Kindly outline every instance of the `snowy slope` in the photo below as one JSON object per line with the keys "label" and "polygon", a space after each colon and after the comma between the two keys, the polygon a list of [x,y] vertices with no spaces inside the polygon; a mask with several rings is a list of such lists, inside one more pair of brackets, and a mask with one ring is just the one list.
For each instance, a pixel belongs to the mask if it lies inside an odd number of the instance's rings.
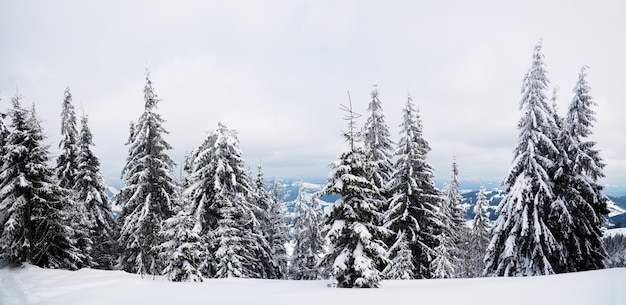
{"label": "snowy slope", "polygon": [[232,304],[287,305],[377,304],[464,304],[512,304],[569,304],[626,304],[626,268],[622,268],[560,275],[525,278],[493,278],[438,280],[384,281],[380,289],[350,289],[326,288],[327,281],[256,280],[248,279],[214,279],[199,283],[172,283],[161,278],[151,279],[118,271],[105,271],[86,269],[72,271],[42,269],[32,266],[21,268],[0,268],[0,305],[42,304],[52,305],[115,304],[151,305],[168,304]]}
{"label": "snowy slope", "polygon": [[613,200],[609,199],[609,200],[607,203],[607,207],[609,210],[610,211],[608,216],[611,217],[626,213],[626,210],[615,203]]}
{"label": "snowy slope", "polygon": [[619,235],[626,235],[626,228],[615,228],[613,229],[612,229],[605,231],[604,237]]}

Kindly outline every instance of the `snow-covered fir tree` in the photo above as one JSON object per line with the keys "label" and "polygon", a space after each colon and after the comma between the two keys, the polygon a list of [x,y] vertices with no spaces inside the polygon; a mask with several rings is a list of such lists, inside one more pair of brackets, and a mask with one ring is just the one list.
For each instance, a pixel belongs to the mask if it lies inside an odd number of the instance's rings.
{"label": "snow-covered fir tree", "polygon": [[60,186],[67,189],[72,189],[76,182],[76,178],[78,167],[78,162],[77,160],[79,152],[78,145],[78,140],[77,121],[73,104],[72,103],[72,95],[69,88],[66,88],[62,105],[61,120],[61,140],[59,144],[60,152],[57,158],[56,175]]}
{"label": "snow-covered fir tree", "polygon": [[378,224],[381,216],[380,209],[382,204],[378,188],[367,178],[368,161],[361,145],[359,135],[354,132],[355,116],[351,107],[344,107],[348,114],[346,118],[349,122],[349,131],[344,133],[349,147],[331,166],[333,170],[322,192],[324,194],[336,194],[342,196],[333,205],[325,216],[324,223],[327,227],[327,237],[330,243],[328,251],[320,264],[329,268],[332,286],[347,288],[357,287],[364,288],[378,287],[381,279],[381,272],[377,269],[378,265],[387,263],[386,247],[383,240],[386,234],[385,229]]}
{"label": "snow-covered fir tree", "polygon": [[125,184],[117,198],[123,209],[120,219],[122,223],[119,241],[121,249],[120,268],[128,272],[153,275],[160,274],[161,268],[158,254],[152,249],[161,243],[159,236],[162,222],[172,216],[175,203],[177,184],[172,172],[175,164],[166,152],[172,148],[164,139],[162,135],[167,133],[163,126],[164,120],[156,111],[159,100],[153,89],[148,73],[146,73],[146,84],[144,90],[144,112],[132,128],[129,140],[129,153],[123,173]]}
{"label": "snow-covered fir tree", "polygon": [[459,173],[456,158],[454,158],[452,164],[451,178],[449,183],[444,184],[442,205],[439,211],[439,215],[442,221],[445,234],[445,238],[440,238],[445,244],[445,250],[449,255],[449,261],[452,265],[452,269],[456,270],[459,276],[464,276],[464,268],[460,267],[467,261],[467,256],[465,244],[467,240],[468,232],[465,222],[465,211],[461,205],[463,198],[459,192],[460,182],[458,177]]}
{"label": "snow-covered fir tree", "polygon": [[94,145],[92,134],[88,125],[88,119],[85,114],[81,120],[81,128],[77,144],[79,149],[77,159],[78,168],[77,169],[75,185],[73,187],[76,203],[80,208],[75,209],[84,213],[83,215],[77,215],[85,220],[80,222],[87,224],[87,228],[89,233],[89,239],[93,243],[90,255],[95,263],[93,267],[101,269],[110,269],[114,268],[117,260],[118,252],[117,244],[118,232],[117,224],[114,220],[112,210],[112,204],[111,200],[106,193],[107,186],[100,171],[100,162],[97,156],[92,151],[91,146]]}
{"label": "snow-covered fir tree", "polygon": [[262,225],[257,217],[259,208],[254,184],[246,169],[235,130],[230,129],[220,123],[216,129],[212,131],[204,143],[197,148],[192,155],[191,186],[186,192],[190,197],[200,234],[206,241],[212,255],[204,272],[208,277],[240,277],[263,278],[278,278],[280,270],[272,255],[271,248],[262,230]]}
{"label": "snow-covered fir tree", "polygon": [[12,98],[13,107],[10,112],[12,130],[6,140],[6,149],[2,157],[3,165],[0,171],[0,214],[5,214],[0,239],[0,257],[12,263],[20,264],[25,262],[49,268],[77,269],[83,267],[84,255],[75,247],[74,232],[70,225],[69,211],[73,208],[69,192],[58,186],[54,178],[54,170],[48,165],[49,159],[48,146],[41,144],[45,138],[34,108],[30,112],[20,106],[20,96]]}
{"label": "snow-covered fir tree", "polygon": [[557,144],[561,151],[560,158],[555,171],[555,192],[556,200],[552,203],[550,217],[550,225],[552,231],[561,245],[560,257],[555,257],[551,262],[555,271],[559,273],[600,269],[605,267],[604,262],[606,254],[602,244],[603,227],[605,219],[603,215],[608,214],[606,203],[607,199],[602,193],[603,186],[598,183],[598,179],[604,177],[603,170],[604,164],[598,150],[594,148],[595,143],[585,139],[592,134],[591,129],[595,120],[595,112],[590,108],[596,104],[589,94],[590,88],[586,80],[587,72],[587,67],[583,67],[579,75],[578,81],[574,89],[574,96],[568,109],[567,116],[561,123],[563,127],[558,135]]}
{"label": "snow-covered fir tree", "polygon": [[503,183],[506,187],[507,193],[497,208],[499,215],[493,230],[493,235],[485,257],[486,266],[484,274],[498,276],[522,276],[541,275],[555,273],[551,261],[560,255],[561,248],[554,236],[548,221],[548,214],[555,196],[552,175],[556,158],[559,152],[553,141],[553,136],[557,128],[552,109],[548,104],[545,92],[549,83],[546,73],[543,55],[541,51],[542,46],[541,42],[536,45],[531,66],[523,81],[522,96],[520,107],[524,114],[519,123],[519,141],[514,153],[515,155],[511,169]]}
{"label": "snow-covered fir tree", "polygon": [[466,249],[467,253],[466,270],[465,276],[471,278],[477,277],[481,276],[485,266],[483,259],[490,240],[490,232],[491,228],[487,209],[489,205],[487,200],[484,186],[481,186],[477,196],[477,200],[473,208],[473,211],[475,215],[472,221],[472,225]]}
{"label": "snow-covered fir tree", "polygon": [[[435,248],[440,244],[437,235],[442,233],[442,223],[437,214],[441,203],[441,195],[433,182],[434,171],[431,165],[426,162],[426,156],[430,149],[427,141],[423,138],[422,123],[418,112],[415,108],[410,95],[403,111],[403,119],[401,136],[396,153],[397,160],[394,166],[394,170],[389,189],[392,195],[388,210],[385,213],[385,227],[395,233],[396,239],[405,234],[412,255],[413,273],[414,278],[432,278],[431,264],[436,255]],[[391,260],[396,259],[392,255]]]}
{"label": "snow-covered fir tree", "polygon": [[291,256],[290,273],[289,278],[296,280],[317,280],[322,279],[322,273],[318,265],[324,252],[325,241],[321,230],[322,216],[322,209],[318,198],[305,194],[304,190],[300,186],[294,209],[294,224],[291,235],[293,240],[293,251]]}
{"label": "snow-covered fir tree", "polygon": [[379,98],[378,86],[375,84],[371,94],[371,101],[368,107],[370,114],[365,123],[363,130],[363,141],[365,154],[372,168],[368,170],[368,178],[379,190],[385,205],[388,196],[386,187],[391,177],[393,169],[392,159],[393,151],[393,143],[390,139],[390,133],[389,128],[385,121],[386,116],[383,111],[381,102]]}

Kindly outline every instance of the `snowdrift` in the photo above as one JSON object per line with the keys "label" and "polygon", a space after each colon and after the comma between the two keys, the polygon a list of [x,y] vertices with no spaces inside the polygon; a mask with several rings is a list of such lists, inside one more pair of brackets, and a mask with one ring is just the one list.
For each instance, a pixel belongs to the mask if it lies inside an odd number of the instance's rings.
{"label": "snowdrift", "polygon": [[525,305],[552,304],[626,304],[626,268],[620,268],[558,275],[523,278],[494,278],[398,281],[383,281],[379,289],[351,289],[327,288],[327,281],[304,281],[237,279],[210,279],[200,283],[178,283],[170,282],[161,277],[147,278],[119,271],[106,271],[87,269],[72,271],[43,269],[28,265],[22,268],[0,268],[0,305],[42,304],[76,305],[123,304],[141,305],[176,304],[240,304],[281,305],[309,304],[320,305],[343,304],[475,304],[521,304]]}

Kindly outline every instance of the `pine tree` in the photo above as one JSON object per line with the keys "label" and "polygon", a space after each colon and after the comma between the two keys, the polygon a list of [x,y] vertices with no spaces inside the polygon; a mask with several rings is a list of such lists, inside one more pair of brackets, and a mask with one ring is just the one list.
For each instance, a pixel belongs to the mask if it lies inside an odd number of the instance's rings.
{"label": "pine tree", "polygon": [[72,208],[73,203],[67,190],[59,187],[54,179],[53,169],[48,166],[49,157],[48,146],[41,143],[45,138],[33,106],[30,112],[20,106],[20,96],[12,99],[13,108],[10,113],[12,120],[12,131],[7,138],[5,153],[2,157],[3,165],[0,175],[0,213],[5,215],[2,234],[0,238],[0,256],[12,263],[31,263],[41,267],[71,269],[83,267],[84,256],[75,248],[74,231],[69,225],[70,219],[68,211]]}
{"label": "pine tree", "polygon": [[467,243],[468,243],[467,251],[468,253],[466,276],[472,278],[481,276],[485,266],[483,259],[490,240],[489,238],[490,227],[487,209],[489,205],[486,198],[485,189],[482,185],[477,195],[477,201],[473,208],[473,211],[475,215],[472,221],[472,226]]}
{"label": "pine tree", "polygon": [[390,135],[389,128],[385,121],[386,116],[384,114],[379,96],[377,85],[374,85],[371,95],[372,99],[368,107],[370,114],[365,123],[363,133],[363,140],[365,155],[372,167],[368,172],[368,178],[379,190],[384,201],[386,202],[388,195],[386,191],[386,187],[391,177],[393,166],[391,160],[393,152],[393,143],[390,139]]}
{"label": "pine tree", "polygon": [[196,215],[201,236],[206,239],[210,251],[215,256],[209,258],[209,262],[204,273],[209,277],[232,277],[277,278],[279,274],[279,268],[273,258],[269,244],[265,238],[258,217],[258,200],[252,180],[247,172],[235,131],[228,128],[220,123],[201,146],[192,153],[191,187],[187,190]]}
{"label": "pine tree", "polygon": [[72,104],[72,96],[69,88],[66,88],[64,95],[65,96],[62,107],[61,118],[61,140],[59,144],[61,151],[58,156],[57,159],[56,173],[60,186],[67,189],[72,189],[76,183],[76,179],[78,167],[78,157],[79,151],[77,142],[78,140],[77,121],[74,108]]}
{"label": "pine tree", "polygon": [[111,269],[116,265],[118,248],[117,243],[118,234],[117,225],[114,220],[112,212],[112,203],[106,192],[107,186],[100,171],[100,162],[96,155],[92,152],[91,147],[94,143],[92,134],[88,125],[88,119],[85,114],[81,120],[81,128],[78,140],[79,153],[77,157],[77,162],[78,166],[76,176],[76,181],[73,187],[76,197],[77,204],[81,208],[76,210],[85,213],[79,216],[85,219],[84,223],[86,224],[89,231],[89,238],[93,243],[90,254],[94,261],[94,267],[101,269]]}
{"label": "pine tree", "polygon": [[166,152],[172,148],[161,136],[167,132],[163,127],[164,120],[156,111],[159,100],[154,92],[151,81],[147,72],[144,93],[145,109],[137,122],[131,129],[131,135],[129,139],[129,155],[123,171],[125,185],[121,190],[118,200],[123,207],[122,224],[119,241],[121,249],[120,268],[130,273],[149,274],[154,275],[159,274],[162,270],[158,255],[153,248],[161,243],[158,233],[161,229],[162,222],[172,216],[174,208],[174,199],[176,195],[177,183],[172,172],[175,164]]}
{"label": "pine tree", "polygon": [[574,97],[569,107],[566,119],[561,123],[563,127],[560,132],[557,141],[562,157],[555,172],[555,187],[556,199],[552,205],[550,217],[552,230],[561,244],[561,256],[551,260],[556,273],[601,269],[605,267],[604,261],[606,254],[602,244],[604,217],[608,212],[606,205],[607,199],[602,193],[603,187],[596,181],[604,176],[603,171],[604,164],[598,152],[594,147],[596,143],[584,140],[591,134],[591,128],[595,119],[595,112],[590,108],[596,104],[589,94],[590,88],[586,80],[586,67],[582,67],[577,84],[574,89]]}
{"label": "pine tree", "polygon": [[349,132],[343,133],[349,145],[348,150],[341,155],[338,160],[330,164],[334,171],[329,178],[322,192],[324,194],[337,194],[342,197],[333,205],[331,210],[326,216],[324,222],[328,229],[327,237],[330,242],[330,247],[321,264],[330,268],[333,286],[348,288],[356,287],[365,288],[379,287],[381,274],[377,269],[377,265],[387,263],[386,246],[382,240],[387,232],[377,224],[381,216],[379,210],[382,204],[379,192],[375,185],[368,179],[366,171],[369,167],[362,147],[358,146],[360,138],[354,132],[355,115],[351,106],[343,108],[349,113],[346,118],[349,122]]}
{"label": "pine tree", "polygon": [[518,145],[515,150],[515,157],[510,172],[503,182],[508,192],[500,203],[497,210],[499,214],[493,230],[493,236],[487,250],[485,275],[501,276],[525,276],[555,273],[551,261],[559,255],[560,247],[551,230],[548,221],[549,210],[555,197],[553,189],[554,183],[552,178],[556,157],[560,153],[552,140],[557,127],[552,110],[548,104],[545,92],[549,82],[547,78],[540,41],[535,48],[532,65],[524,79],[520,107],[525,112],[518,126],[520,132]]}
{"label": "pine tree", "polygon": [[324,252],[325,241],[321,231],[322,214],[322,210],[318,199],[306,195],[301,186],[296,200],[294,210],[294,215],[295,223],[292,230],[293,241],[294,245],[291,257],[290,278],[297,280],[318,280],[323,277],[318,265]]}
{"label": "pine tree", "polygon": [[413,274],[415,278],[431,278],[431,264],[436,255],[435,248],[440,244],[437,236],[442,231],[442,223],[437,214],[440,206],[441,196],[433,181],[434,171],[430,164],[426,163],[426,156],[430,149],[428,143],[423,137],[421,120],[418,113],[414,108],[411,97],[409,96],[403,113],[402,134],[396,153],[397,160],[394,166],[394,171],[389,190],[393,196],[390,202],[389,207],[385,214],[385,227],[394,232],[397,238],[405,233],[412,255],[414,269]]}

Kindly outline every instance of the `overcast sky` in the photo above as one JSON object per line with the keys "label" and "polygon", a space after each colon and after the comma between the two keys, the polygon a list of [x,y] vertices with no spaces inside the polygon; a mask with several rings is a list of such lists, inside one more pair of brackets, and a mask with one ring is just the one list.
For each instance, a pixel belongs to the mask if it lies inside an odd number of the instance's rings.
{"label": "overcast sky", "polygon": [[551,85],[560,87],[558,104],[562,115],[568,106],[581,66],[590,65],[588,80],[596,103],[597,119],[593,136],[607,164],[604,183],[626,187],[626,76],[626,1],[197,1],[26,1],[0,1],[0,110],[6,110],[17,89],[26,105],[35,102],[54,154],[58,153],[61,105],[65,88],[70,86],[76,109],[87,112],[103,173],[110,184],[118,184],[127,153],[128,125],[142,114],[146,64],[150,70],[154,87],[161,100],[158,111],[166,119],[167,139],[174,147],[170,155],[179,163],[184,153],[202,142],[219,121],[238,131],[244,157],[253,170],[261,159],[266,177],[327,178],[330,164],[346,146],[340,133],[347,128],[338,105],[347,103],[347,89],[351,93],[354,109],[365,117],[372,87],[376,82],[394,141],[398,140],[400,113],[409,92],[421,111],[425,136],[432,148],[428,156],[439,182],[448,179],[453,155],[457,157],[462,182],[500,182],[509,170],[518,135],[520,89],[536,43],[541,38]]}

